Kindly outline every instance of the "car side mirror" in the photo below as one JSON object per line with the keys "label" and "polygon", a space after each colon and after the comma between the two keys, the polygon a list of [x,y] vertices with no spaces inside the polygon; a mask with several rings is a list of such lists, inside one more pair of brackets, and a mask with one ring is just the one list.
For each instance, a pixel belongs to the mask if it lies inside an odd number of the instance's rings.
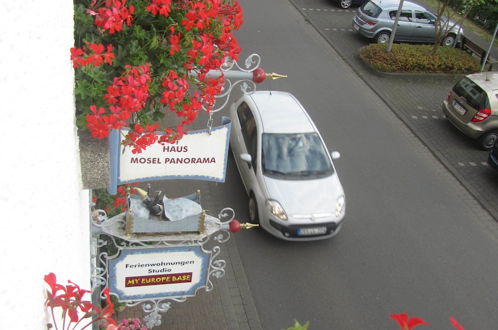
{"label": "car side mirror", "polygon": [[332,151],[331,154],[332,159],[335,160],[340,158],[341,156],[339,152],[337,151]]}
{"label": "car side mirror", "polygon": [[242,161],[246,162],[249,166],[251,166],[252,160],[252,158],[250,154],[246,153],[241,153],[239,157]]}

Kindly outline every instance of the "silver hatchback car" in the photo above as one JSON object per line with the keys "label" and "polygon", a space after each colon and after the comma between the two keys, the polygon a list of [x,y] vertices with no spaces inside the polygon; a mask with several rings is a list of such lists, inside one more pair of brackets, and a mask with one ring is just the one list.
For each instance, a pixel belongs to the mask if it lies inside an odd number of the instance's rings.
{"label": "silver hatchback car", "polygon": [[[378,43],[387,43],[392,32],[396,15],[399,7],[399,1],[391,0],[372,0],[359,7],[357,15],[353,18],[352,25],[353,29],[365,37],[375,40]],[[435,26],[436,16],[424,8],[414,3],[408,1],[404,1],[397,28],[396,30],[395,41],[402,42],[411,42],[434,43],[435,39]],[[463,31],[460,26],[450,21],[449,26],[453,26],[446,37],[443,39],[442,44],[446,46],[454,46],[461,41]]]}
{"label": "silver hatchback car", "polygon": [[315,240],[331,237],[339,233],[345,214],[345,195],[332,161],[340,156],[338,152],[329,153],[322,138],[308,114],[298,100],[290,93],[273,91],[258,91],[243,96],[230,107],[230,115],[232,122],[230,144],[242,180],[249,197],[249,217],[251,222],[258,222],[262,228],[274,236],[286,240]]}

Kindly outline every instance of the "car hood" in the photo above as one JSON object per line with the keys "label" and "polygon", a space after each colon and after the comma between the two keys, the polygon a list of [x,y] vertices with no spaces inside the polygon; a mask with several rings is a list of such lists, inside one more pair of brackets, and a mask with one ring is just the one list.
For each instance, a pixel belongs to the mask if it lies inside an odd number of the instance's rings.
{"label": "car hood", "polygon": [[[459,24],[458,24],[452,20],[449,20],[448,27],[454,26],[453,27],[453,28],[449,30],[456,33],[458,33],[459,31],[460,30],[460,34],[463,34],[463,29],[461,29]],[[448,17],[444,16],[442,16],[441,19],[442,22],[446,22],[448,21]]]}
{"label": "car hood", "polygon": [[337,198],[344,194],[343,189],[336,173],[328,177],[310,180],[281,180],[268,177],[264,177],[269,198],[278,201],[284,209],[289,218],[302,216],[321,215],[329,214],[333,215],[335,212]]}

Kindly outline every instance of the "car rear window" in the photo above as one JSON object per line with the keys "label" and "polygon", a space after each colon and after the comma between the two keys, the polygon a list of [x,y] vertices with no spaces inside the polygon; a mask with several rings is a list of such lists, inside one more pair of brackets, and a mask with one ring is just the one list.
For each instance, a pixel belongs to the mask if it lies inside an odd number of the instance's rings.
{"label": "car rear window", "polygon": [[454,86],[453,91],[461,97],[465,98],[466,102],[472,107],[479,110],[490,107],[488,97],[485,91],[473,81],[465,76]]}
{"label": "car rear window", "polygon": [[379,16],[382,11],[382,9],[374,3],[370,1],[366,3],[361,7],[361,11],[366,15],[376,18]]}

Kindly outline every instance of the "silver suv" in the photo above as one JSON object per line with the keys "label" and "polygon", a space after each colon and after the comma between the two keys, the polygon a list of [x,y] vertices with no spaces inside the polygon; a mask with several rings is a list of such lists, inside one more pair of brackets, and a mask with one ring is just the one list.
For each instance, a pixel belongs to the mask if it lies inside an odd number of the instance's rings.
{"label": "silver suv", "polygon": [[[357,14],[353,19],[352,23],[353,29],[365,37],[375,40],[378,43],[388,43],[392,31],[396,15],[399,5],[399,1],[389,0],[373,0],[366,3],[359,8]],[[424,8],[414,3],[408,1],[404,1],[395,37],[395,41],[402,42],[410,42],[435,43],[435,24],[436,16]],[[441,43],[446,46],[452,46],[460,42],[463,31],[459,26],[450,21],[449,23],[452,28]]]}
{"label": "silver suv", "polygon": [[449,93],[446,100],[443,101],[442,108],[444,114],[451,123],[466,135],[477,140],[480,148],[486,150],[490,150],[498,139],[498,72],[482,72],[468,75],[458,81]]}

